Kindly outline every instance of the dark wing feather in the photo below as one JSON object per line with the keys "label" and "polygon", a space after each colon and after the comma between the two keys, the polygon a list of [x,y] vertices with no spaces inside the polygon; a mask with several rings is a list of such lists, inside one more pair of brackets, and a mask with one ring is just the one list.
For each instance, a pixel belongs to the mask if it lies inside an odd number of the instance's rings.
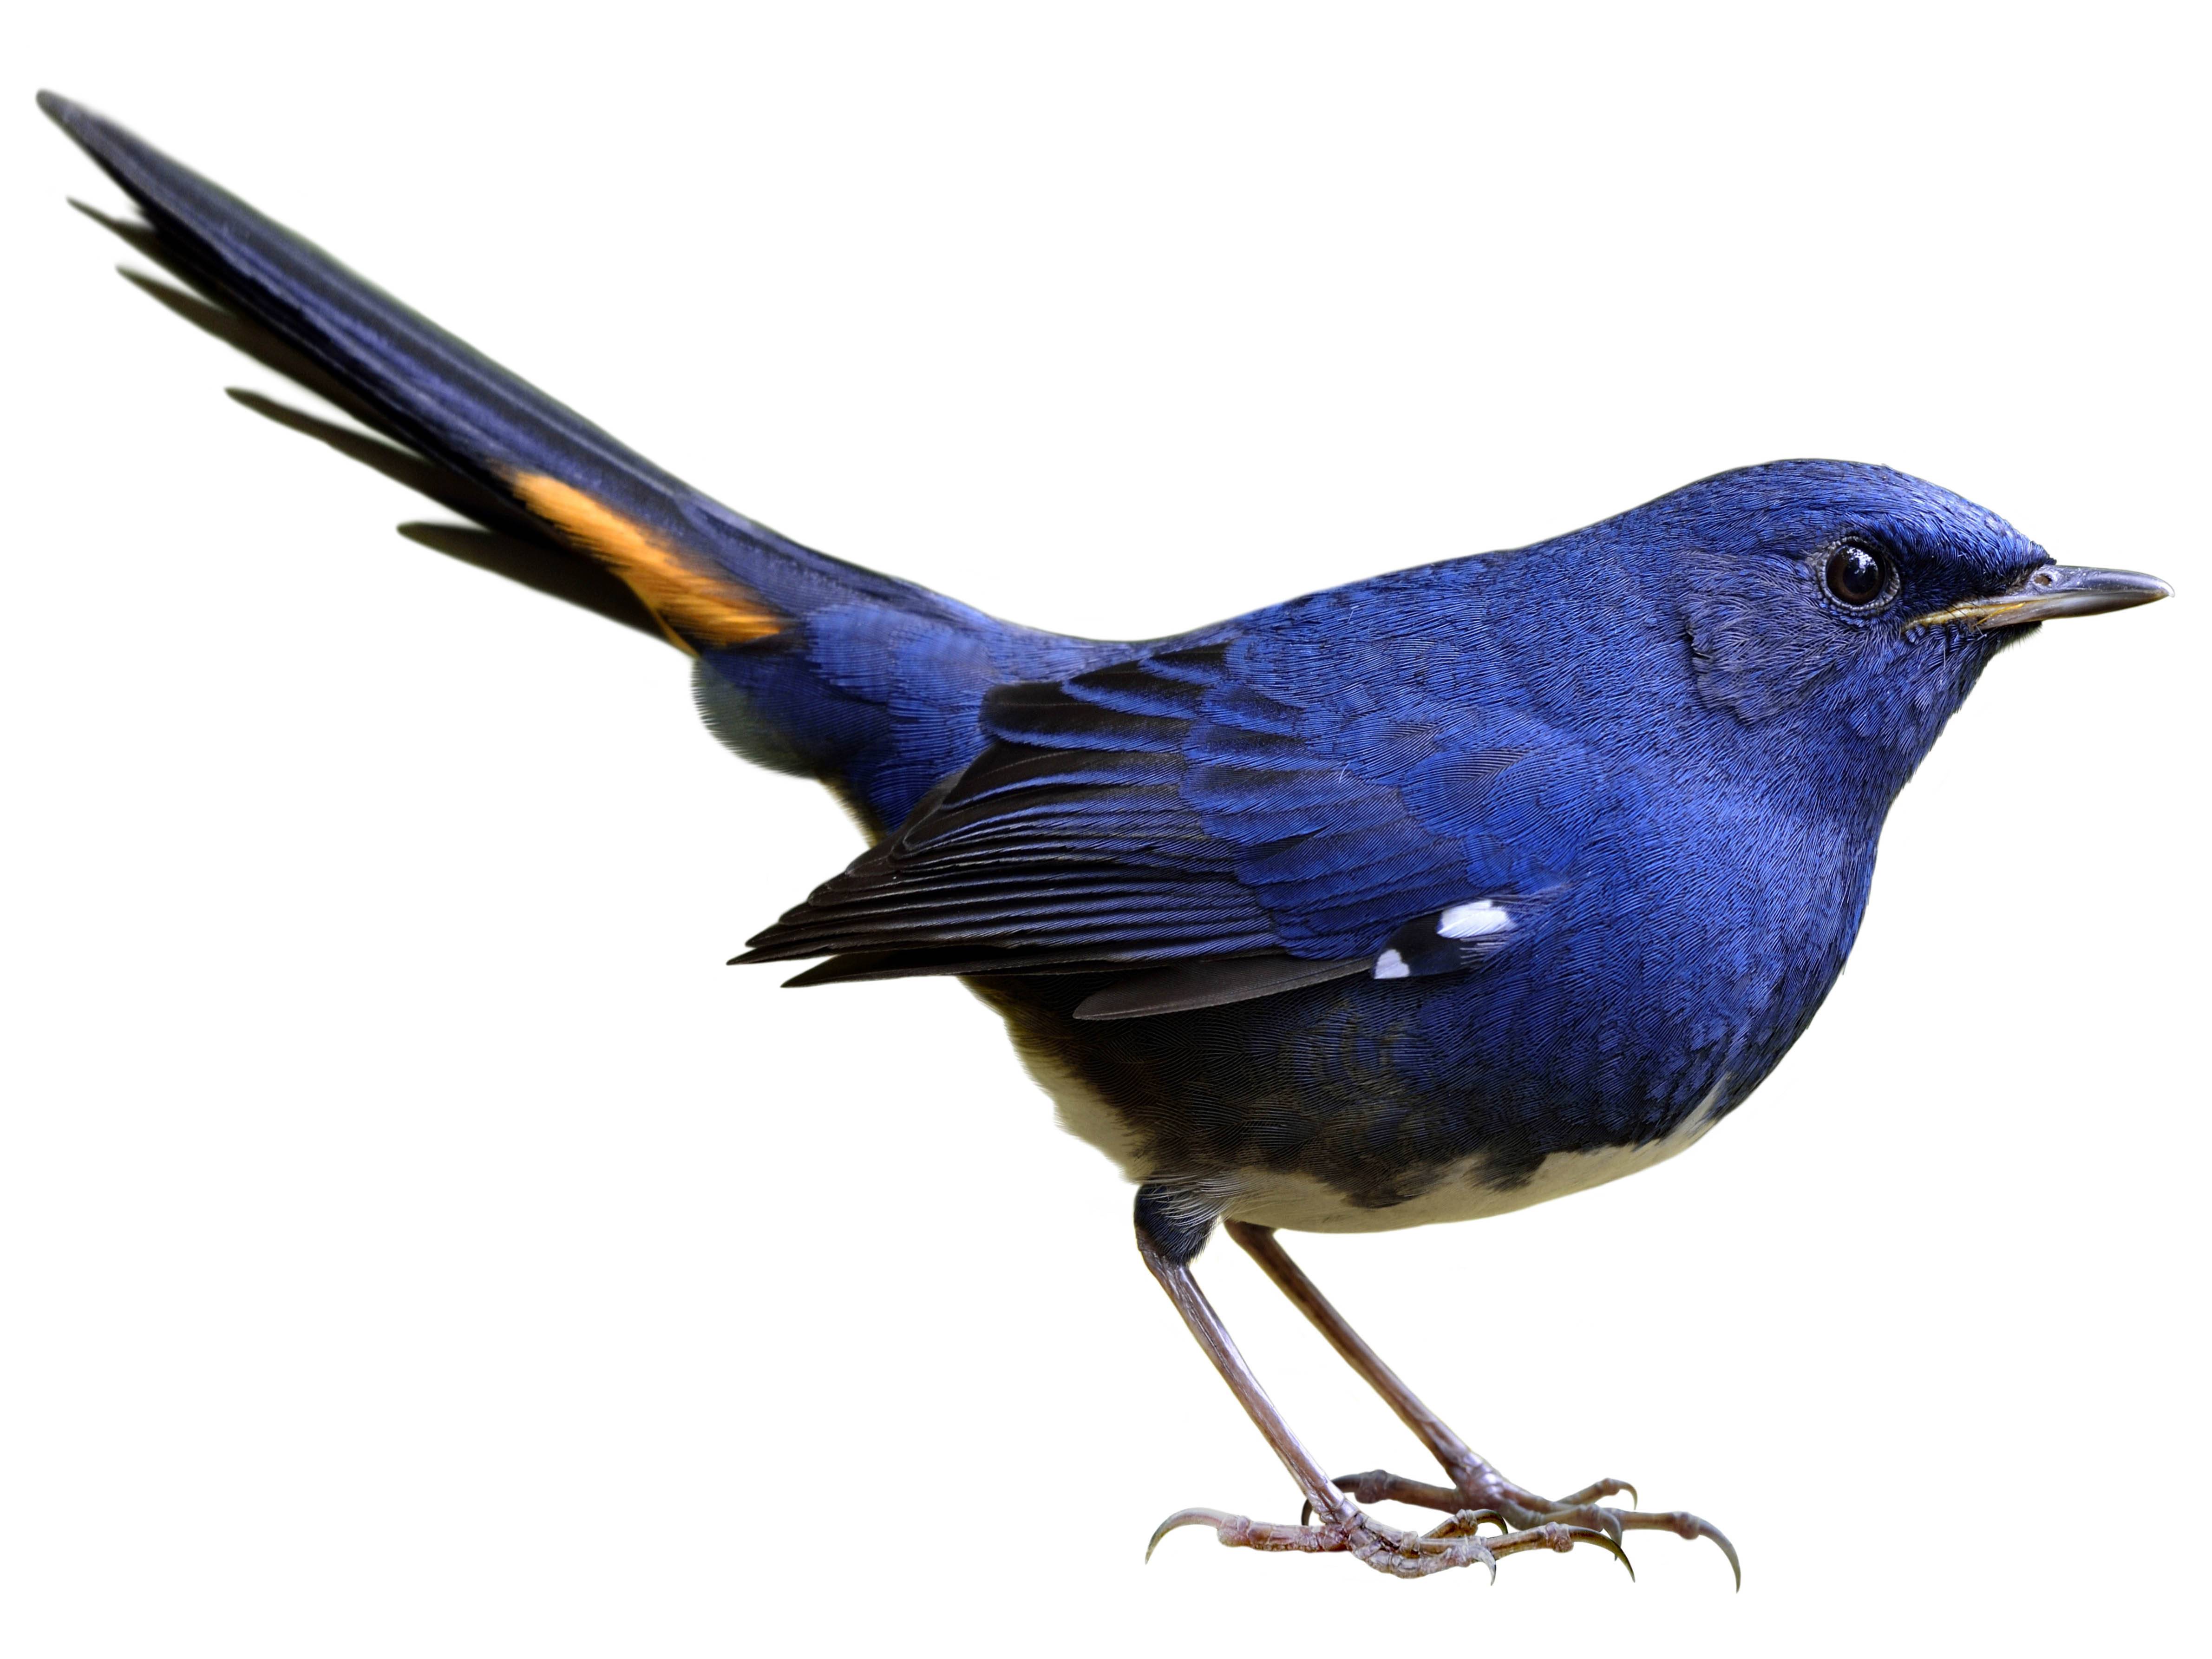
{"label": "dark wing feather", "polygon": [[1469,896],[1465,844],[1422,825],[1389,778],[1367,775],[1332,743],[1343,721],[1328,709],[1293,706],[1242,681],[1229,640],[1153,653],[1057,682],[1001,685],[986,696],[981,719],[994,741],[970,765],[932,792],[899,829],[752,941],[742,962],[832,957],[794,983],[917,974],[1171,967],[1128,979],[1086,1005],[1087,1017],[1121,1017],[1237,1000],[1357,972],[1407,917]]}
{"label": "dark wing feather", "polygon": [[1372,960],[1365,956],[1340,962],[1317,963],[1285,956],[1205,958],[1126,975],[1079,1003],[1074,1012],[1078,1019],[1110,1020],[1186,1012],[1255,999],[1370,972]]}

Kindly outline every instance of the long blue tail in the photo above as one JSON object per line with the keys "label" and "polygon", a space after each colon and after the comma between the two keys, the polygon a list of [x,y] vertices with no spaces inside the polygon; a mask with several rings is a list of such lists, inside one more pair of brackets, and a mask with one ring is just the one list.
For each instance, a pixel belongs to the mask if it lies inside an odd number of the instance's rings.
{"label": "long blue tail", "polygon": [[137,201],[149,225],[110,227],[227,312],[150,283],[165,303],[343,405],[390,444],[243,393],[240,400],[407,482],[483,527],[476,532],[410,526],[417,539],[616,615],[628,598],[592,592],[578,555],[617,579],[660,632],[693,658],[701,711],[722,738],[751,760],[828,782],[873,831],[896,824],[929,787],[980,750],[976,706],[991,684],[1073,672],[1117,649],[1017,629],[918,586],[817,553],[719,505],[349,271],[320,250],[100,116],[45,92],[40,106]]}

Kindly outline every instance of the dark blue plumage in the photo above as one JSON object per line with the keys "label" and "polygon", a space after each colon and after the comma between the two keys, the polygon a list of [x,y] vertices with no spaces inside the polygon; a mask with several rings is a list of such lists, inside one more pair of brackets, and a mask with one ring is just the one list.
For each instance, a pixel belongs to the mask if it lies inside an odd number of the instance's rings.
{"label": "dark blue plumage", "polygon": [[[998,1012],[1067,1121],[1141,1182],[1138,1231],[1146,1257],[1301,1486],[1321,1524],[1293,1529],[1192,1510],[1234,1544],[1348,1552],[1404,1574],[1655,1527],[1718,1536],[1695,1517],[1605,1508],[1610,1481],[1553,1504],[1506,1482],[1425,1411],[1304,1280],[1268,1229],[1364,1230],[1484,1214],[1624,1174],[1685,1146],[1753,1091],[1813,1017],[1852,946],[1887,807],[1994,653],[2044,617],[2119,608],[2165,592],[2152,579],[2062,568],[1999,518],[1937,488],[1879,466],[1796,460],[1724,473],[1555,541],[1356,582],[1167,640],[1123,644],[1043,635],[801,547],[696,493],[238,202],[97,117],[51,97],[46,107],[137,200],[152,228],[123,233],[234,316],[172,292],[171,305],[342,401],[390,444],[276,410],[477,520],[463,554],[568,593],[580,556],[619,580],[670,639],[690,654],[702,712],[734,749],[836,788],[875,845],[754,941],[744,961],[820,960],[799,982],[957,972]],[[1222,1220],[1429,1443],[1453,1484],[1428,1488],[1379,1474],[1330,1483],[1268,1406],[1189,1277],[1188,1261]],[[1468,1517],[1415,1540],[1369,1521],[1351,1500],[1386,1496],[1485,1514],[1504,1536],[1482,1541]]]}
{"label": "dark blue plumage", "polygon": [[[1266,951],[1359,971],[1279,995],[1138,1019],[1083,1020],[1075,1010],[1109,982],[1088,975],[991,975],[987,992],[1024,1043],[1097,1089],[1129,1135],[1119,1150],[1134,1175],[1191,1194],[1194,1211],[1286,1224],[1377,1227],[1435,1213],[1402,1206],[1450,1182],[1444,1207],[1468,1214],[1513,1203],[1549,1155],[1644,1146],[1738,1104],[1805,1026],[1846,956],[1864,903],[1882,815],[2005,633],[1902,629],[1898,620],[2013,586],[2049,560],[2000,520],[1932,487],[1876,467],[1791,462],[1723,475],[1553,543],[1389,575],[1256,612],[1055,683],[994,689],[981,701],[976,759],[888,841],[756,942],[763,958],[852,953],[859,971],[1139,962]],[[1846,537],[1893,550],[1901,587],[1877,620],[1850,616],[1824,593],[1820,555]],[[1480,901],[1500,926],[1459,942],[1438,939],[1429,918]],[[1403,975],[1376,978],[1372,963],[1396,939]],[[908,803],[875,797],[884,819]]]}

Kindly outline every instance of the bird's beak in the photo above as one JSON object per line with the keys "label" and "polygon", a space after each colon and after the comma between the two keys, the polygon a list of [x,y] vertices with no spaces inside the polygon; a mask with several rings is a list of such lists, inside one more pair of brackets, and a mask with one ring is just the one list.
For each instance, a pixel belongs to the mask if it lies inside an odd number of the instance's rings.
{"label": "bird's beak", "polygon": [[1909,626],[1917,628],[1961,623],[1983,632],[2062,617],[2094,614],[2148,604],[2171,595],[2172,586],[2158,578],[2136,572],[2046,564],[2032,572],[2020,586],[2002,594],[1959,603],[1912,619]]}

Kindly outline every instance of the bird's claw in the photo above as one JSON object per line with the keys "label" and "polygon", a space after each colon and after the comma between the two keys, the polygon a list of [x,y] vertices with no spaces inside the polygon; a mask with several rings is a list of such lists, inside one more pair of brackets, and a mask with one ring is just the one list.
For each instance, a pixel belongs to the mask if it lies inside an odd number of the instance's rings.
{"label": "bird's claw", "polygon": [[1687,1540],[1703,1537],[1714,1541],[1730,1564],[1736,1589],[1741,1590],[1741,1575],[1740,1559],[1734,1545],[1720,1529],[1695,1515],[1682,1511],[1663,1512],[1621,1511],[1620,1517],[1624,1529],[1670,1530]]}
{"label": "bird's claw", "polygon": [[[1516,1530],[1496,1510],[1461,1508],[1427,1533],[1403,1532],[1384,1526],[1359,1510],[1316,1524],[1283,1525],[1206,1509],[1187,1509],[1170,1516],[1156,1530],[1147,1546],[1146,1560],[1165,1534],[1184,1526],[1210,1526],[1224,1546],[1273,1552],[1348,1553],[1376,1571],[1412,1578],[1478,1563],[1486,1565],[1494,1582],[1499,1557],[1538,1548],[1565,1553],[1578,1544],[1590,1544],[1616,1557],[1634,1577],[1634,1570],[1618,1539],[1595,1528],[1549,1521]],[[1485,1522],[1498,1527],[1499,1535],[1485,1539],[1478,1530]]]}
{"label": "bird's claw", "polygon": [[1632,1506],[1640,1502],[1640,1495],[1633,1483],[1605,1477],[1558,1500],[1559,1506],[1566,1507],[1589,1504],[1625,1492],[1629,1495]]}
{"label": "bird's claw", "polygon": [[1495,1525],[1501,1535],[1513,1532],[1511,1525],[1503,1516],[1492,1510],[1460,1510],[1424,1535],[1433,1537],[1474,1535],[1481,1522],[1488,1522]]}
{"label": "bird's claw", "polygon": [[[1717,1527],[1689,1512],[1650,1512],[1607,1506],[1598,1500],[1626,1492],[1633,1502],[1640,1497],[1633,1484],[1612,1479],[1600,1480],[1559,1500],[1548,1500],[1504,1480],[1486,1466],[1462,1474],[1454,1486],[1418,1481],[1380,1469],[1335,1477],[1333,1484],[1358,1504],[1395,1501],[1443,1511],[1454,1518],[1443,1524],[1448,1528],[1471,1514],[1495,1522],[1502,1534],[1515,1540],[1535,1540],[1545,1528],[1558,1528],[1606,1547],[1628,1565],[1623,1547],[1626,1531],[1668,1530],[1686,1540],[1710,1538],[1727,1558],[1738,1590],[1741,1583],[1741,1561],[1734,1545]],[[1498,1554],[1541,1546],[1536,1541],[1514,1541],[1511,1551],[1499,1548],[1500,1540],[1492,1540],[1490,1547]],[[1302,1512],[1301,1525],[1310,1518],[1314,1507],[1310,1501]]]}

